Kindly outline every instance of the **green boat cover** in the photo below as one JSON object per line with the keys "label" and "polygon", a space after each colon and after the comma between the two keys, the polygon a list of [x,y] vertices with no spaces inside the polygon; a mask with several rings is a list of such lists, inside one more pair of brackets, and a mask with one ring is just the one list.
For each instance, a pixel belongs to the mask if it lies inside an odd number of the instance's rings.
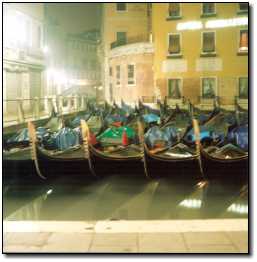
{"label": "green boat cover", "polygon": [[136,132],[131,128],[127,126],[123,126],[121,127],[111,127],[107,129],[101,134],[97,137],[97,140],[102,143],[115,144],[121,144],[122,142],[122,135],[125,129],[128,138],[132,140],[133,139],[135,138],[136,134]]}

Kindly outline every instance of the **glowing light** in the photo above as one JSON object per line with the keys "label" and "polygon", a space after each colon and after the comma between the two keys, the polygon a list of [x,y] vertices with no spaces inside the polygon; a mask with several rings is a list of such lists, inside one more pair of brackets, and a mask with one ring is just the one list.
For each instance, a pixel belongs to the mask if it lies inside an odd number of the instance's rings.
{"label": "glowing light", "polygon": [[178,31],[185,30],[193,30],[202,29],[203,27],[203,25],[201,21],[190,21],[188,22],[178,23],[177,25],[177,29]]}
{"label": "glowing light", "polygon": [[228,27],[241,26],[248,25],[248,17],[240,17],[240,18],[220,19],[211,20],[207,21],[204,25],[201,21],[191,21],[179,23],[177,25],[177,29],[178,31],[187,30],[197,30],[205,28],[207,29],[220,28]]}
{"label": "glowing light", "polygon": [[200,208],[202,203],[202,201],[198,199],[186,199],[179,203],[179,206],[183,206],[189,208]]}
{"label": "glowing light", "polygon": [[248,25],[248,18],[246,17],[241,17],[239,18],[225,19],[215,20],[211,20],[206,22],[205,27],[206,28],[221,28],[228,27],[239,26]]}
{"label": "glowing light", "polygon": [[69,83],[73,85],[81,86],[85,86],[87,84],[87,80],[81,79],[72,79],[68,81],[70,82]]}
{"label": "glowing light", "polygon": [[248,205],[234,204],[232,204],[227,210],[227,211],[232,212],[243,214],[248,214]]}
{"label": "glowing light", "polygon": [[50,195],[53,191],[54,190],[50,189],[45,193],[48,195]]}
{"label": "glowing light", "polygon": [[62,71],[54,69],[55,68],[51,68],[47,69],[47,77],[48,81],[53,80],[54,83],[58,85],[67,85],[68,81],[67,77],[66,76]]}
{"label": "glowing light", "polygon": [[43,51],[46,55],[49,51],[49,50],[48,46],[44,46],[43,49]]}
{"label": "glowing light", "polygon": [[13,13],[11,13],[10,12],[5,15],[4,24],[4,39],[6,44],[12,44],[16,45],[18,44],[22,44],[26,43],[27,34],[26,29],[26,25],[25,20],[21,13],[17,12]]}

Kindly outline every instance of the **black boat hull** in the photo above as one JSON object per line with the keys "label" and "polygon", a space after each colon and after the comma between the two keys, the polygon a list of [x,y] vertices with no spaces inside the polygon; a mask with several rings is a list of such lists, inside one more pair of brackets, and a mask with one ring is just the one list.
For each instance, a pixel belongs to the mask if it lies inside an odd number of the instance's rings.
{"label": "black boat hull", "polygon": [[120,158],[108,156],[105,156],[98,152],[91,145],[89,148],[91,164],[95,173],[98,177],[103,177],[113,175],[126,175],[145,176],[144,172],[144,168],[143,164],[142,157],[136,157]]}
{"label": "black boat hull", "polygon": [[152,154],[146,149],[145,150],[145,161],[146,169],[148,177],[153,178],[157,178],[166,177],[174,179],[182,179],[199,180],[203,178],[201,173],[199,159],[196,157],[185,159],[171,159],[159,157]]}
{"label": "black boat hull", "polygon": [[41,173],[47,180],[51,180],[59,178],[67,178],[74,181],[77,179],[77,182],[80,183],[82,178],[83,179],[88,177],[92,177],[93,175],[90,171],[89,164],[87,159],[82,157],[80,158],[67,158],[65,159],[60,157],[50,156],[46,154],[38,147],[37,147],[36,151],[38,166]]}
{"label": "black boat hull", "polygon": [[215,179],[230,180],[234,182],[237,180],[239,181],[248,179],[248,157],[249,156],[236,159],[220,159],[214,158],[209,155],[208,155],[202,148],[200,152],[201,158],[202,167],[205,177],[210,180]]}

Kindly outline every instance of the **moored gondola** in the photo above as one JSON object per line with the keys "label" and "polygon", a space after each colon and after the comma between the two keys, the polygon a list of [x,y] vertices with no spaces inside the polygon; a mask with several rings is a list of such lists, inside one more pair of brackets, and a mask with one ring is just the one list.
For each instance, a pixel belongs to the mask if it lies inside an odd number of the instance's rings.
{"label": "moored gondola", "polygon": [[[211,180],[214,179],[231,180],[236,181],[247,180],[248,174],[248,141],[247,145],[243,144],[242,147],[245,147],[244,150],[236,146],[231,143],[228,143],[229,139],[229,132],[233,132],[236,128],[241,128],[236,123],[233,127],[229,127],[228,130],[232,130],[227,133],[223,139],[225,142],[220,143],[223,147],[219,147],[207,145],[207,147],[202,141],[200,144],[200,150],[201,164],[203,172],[206,178]],[[243,134],[244,143],[248,140],[248,134]],[[238,133],[234,135],[238,140]],[[249,127],[245,127],[246,129]]]}
{"label": "moored gondola", "polygon": [[205,151],[203,147],[201,146],[200,152],[202,167],[204,173],[207,179],[212,179],[233,180],[235,183],[236,179],[240,181],[242,179],[247,180],[248,176],[248,154],[239,157],[235,157],[231,159],[221,159],[213,156]]}
{"label": "moored gondola", "polygon": [[91,142],[90,135],[90,131],[85,121],[82,124],[82,129],[86,129],[86,132],[88,136],[88,142],[89,140],[88,149],[90,166],[92,167],[93,171],[97,176],[102,177],[113,175],[119,175],[140,176],[138,175],[144,176],[144,169],[142,159],[142,151],[138,145],[134,144],[129,144],[124,146],[120,146],[113,150],[107,152],[95,147]]}
{"label": "moored gondola", "polygon": [[34,134],[35,130],[33,124],[29,123],[30,129],[29,127],[32,144],[31,144],[33,155],[33,159],[38,175],[49,180],[60,178],[60,177],[75,181],[77,179],[78,184],[82,180],[78,178],[94,177],[95,173],[91,171],[88,159],[87,144],[87,140],[82,133],[83,141],[83,146],[78,145],[63,151],[53,152],[43,149],[39,144]]}
{"label": "moored gondola", "polygon": [[[167,177],[172,179],[183,178],[192,180],[193,179],[197,180],[202,178],[199,159],[199,154],[196,149],[187,147],[185,144],[181,143],[183,136],[187,133],[188,125],[185,120],[184,115],[185,112],[181,111],[177,113],[182,115],[177,119],[183,122],[180,128],[180,132],[181,138],[177,133],[178,136],[174,144],[165,146],[163,145],[159,148],[150,150],[143,136],[142,126],[139,122],[140,135],[144,150],[144,161],[145,171],[148,177],[153,178]],[[169,126],[174,127],[174,123],[170,122],[161,128],[164,128]],[[169,143],[170,138],[166,139]],[[182,150],[183,154],[180,154]],[[173,116],[176,118],[176,115]]]}

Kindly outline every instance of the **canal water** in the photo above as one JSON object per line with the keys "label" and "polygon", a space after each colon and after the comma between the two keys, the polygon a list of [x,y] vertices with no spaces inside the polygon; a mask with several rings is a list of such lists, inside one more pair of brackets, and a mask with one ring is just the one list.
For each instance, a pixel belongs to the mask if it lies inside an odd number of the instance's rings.
{"label": "canal water", "polygon": [[61,179],[56,181],[50,185],[14,185],[4,188],[3,199],[3,211],[4,219],[17,221],[21,220],[68,221],[127,220],[151,220],[184,219],[237,218],[248,218],[248,185],[245,183],[236,183],[220,181],[205,182],[175,181],[167,179],[149,180],[142,178],[113,176],[107,178],[95,181],[89,180],[82,183],[70,183]]}

